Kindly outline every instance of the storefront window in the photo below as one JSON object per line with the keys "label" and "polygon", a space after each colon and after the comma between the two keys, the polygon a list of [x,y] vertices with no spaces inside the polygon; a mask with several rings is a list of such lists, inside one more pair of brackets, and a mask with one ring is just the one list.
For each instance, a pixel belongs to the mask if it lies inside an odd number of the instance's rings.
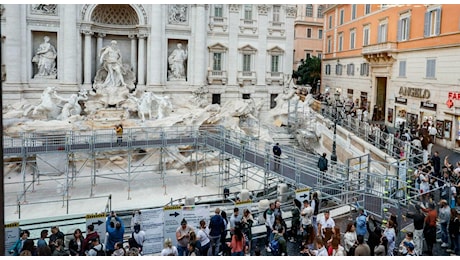
{"label": "storefront window", "polygon": [[444,122],[445,121],[437,120],[436,121],[436,125],[437,133],[436,138],[440,138],[441,139],[443,138]]}
{"label": "storefront window", "polygon": [[444,138],[448,140],[451,140],[451,133],[452,125],[452,121],[448,120],[445,120],[444,125]]}

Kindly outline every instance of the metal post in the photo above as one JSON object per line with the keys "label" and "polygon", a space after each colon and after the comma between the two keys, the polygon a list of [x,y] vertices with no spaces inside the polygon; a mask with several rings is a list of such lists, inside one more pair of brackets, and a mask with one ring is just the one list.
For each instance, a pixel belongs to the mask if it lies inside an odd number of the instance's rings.
{"label": "metal post", "polygon": [[335,114],[336,118],[334,120],[334,128],[333,137],[332,152],[330,158],[332,163],[335,164],[337,162],[336,145],[336,138],[337,120],[337,113]]}

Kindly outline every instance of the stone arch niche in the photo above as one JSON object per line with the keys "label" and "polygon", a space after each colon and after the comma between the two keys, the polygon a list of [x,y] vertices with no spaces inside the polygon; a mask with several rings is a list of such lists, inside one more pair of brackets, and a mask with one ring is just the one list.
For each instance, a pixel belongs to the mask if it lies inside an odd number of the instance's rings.
{"label": "stone arch niche", "polygon": [[[100,5],[84,5],[81,12],[81,26],[83,54],[83,77],[84,79],[83,88],[95,92],[99,103],[95,102],[95,106],[100,103],[102,107],[94,107],[94,109],[113,107],[119,108],[123,107],[128,98],[128,94],[136,90],[137,85],[145,86],[145,81],[146,39],[149,34],[148,19],[146,11],[142,5],[119,4],[102,4]],[[113,61],[109,63],[107,57],[112,57],[106,53],[108,49],[111,54],[114,48],[121,58],[117,62],[113,62],[114,58],[108,58]],[[116,71],[111,64],[119,64],[120,69],[114,77],[112,71]],[[122,73],[118,72],[122,72],[123,76],[118,76]]]}

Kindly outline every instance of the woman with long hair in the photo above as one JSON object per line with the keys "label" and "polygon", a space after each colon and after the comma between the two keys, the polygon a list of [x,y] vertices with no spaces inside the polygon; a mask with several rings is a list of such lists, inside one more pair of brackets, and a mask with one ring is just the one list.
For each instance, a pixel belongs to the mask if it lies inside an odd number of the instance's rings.
{"label": "woman with long hair", "polygon": [[236,227],[230,243],[228,243],[228,245],[231,249],[231,255],[234,256],[244,256],[245,239],[240,227]]}
{"label": "woman with long hair", "polygon": [[374,251],[374,255],[377,256],[387,256],[388,254],[388,240],[386,236],[382,236],[380,241],[381,241],[379,245],[375,247]]}
{"label": "woman with long hair", "polygon": [[386,238],[388,242],[387,255],[388,256],[393,256],[393,252],[395,248],[395,246],[396,234],[394,226],[394,222],[390,219],[387,223],[386,227],[383,233],[383,234]]}
{"label": "woman with long hair", "polygon": [[357,240],[357,236],[355,231],[355,227],[353,223],[351,221],[347,226],[346,231],[344,235],[344,247],[346,252],[348,256],[354,256],[354,250],[358,244]]}
{"label": "woman with long hair", "polygon": [[84,238],[81,230],[77,228],[74,232],[73,234],[73,238],[70,240],[68,245],[71,257],[72,256],[84,256],[85,254],[82,246]]}

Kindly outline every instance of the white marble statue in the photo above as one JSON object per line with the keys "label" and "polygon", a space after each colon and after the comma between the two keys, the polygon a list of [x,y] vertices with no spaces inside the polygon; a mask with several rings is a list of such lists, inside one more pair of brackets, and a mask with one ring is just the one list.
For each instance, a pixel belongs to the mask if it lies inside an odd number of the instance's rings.
{"label": "white marble statue", "polygon": [[153,110],[154,100],[152,96],[153,94],[150,92],[144,92],[140,98],[135,97],[135,95],[131,94],[129,94],[129,98],[133,100],[134,100],[137,105],[137,109],[138,115],[142,122],[146,121],[145,120],[145,115],[148,114],[148,119],[152,119],[153,117]]}
{"label": "white marble statue", "polygon": [[122,75],[126,72],[123,70],[122,57],[121,53],[117,45],[117,41],[112,40],[110,45],[105,47],[101,49],[100,62],[107,72],[108,73],[102,86],[112,86],[116,87],[121,86],[126,86]]}
{"label": "white marble statue", "polygon": [[37,115],[39,112],[43,114],[48,118],[46,119],[56,119],[59,115],[61,110],[53,99],[53,94],[55,91],[55,87],[48,87],[42,92],[41,99],[41,103],[36,106],[32,106],[25,110],[23,114],[24,116],[28,116],[30,111],[33,109],[32,115]]}
{"label": "white marble statue", "polygon": [[152,93],[152,95],[153,99],[157,102],[158,106],[157,105],[158,115],[157,119],[161,119],[164,118],[169,115],[169,113],[174,111],[173,106],[172,104],[169,96],[165,96],[161,97],[157,96]]}
{"label": "white marble statue", "polygon": [[185,62],[187,59],[188,54],[187,49],[183,49],[181,43],[177,43],[177,48],[172,51],[168,58],[169,67],[170,67],[169,79],[171,80],[178,79],[185,79],[186,74],[185,67]]}
{"label": "white marble statue", "polygon": [[56,118],[60,120],[65,120],[69,118],[70,116],[75,115],[80,115],[82,111],[82,109],[79,103],[80,100],[88,100],[87,91],[88,90],[83,89],[82,88],[78,94],[73,94],[68,98],[64,98],[58,95],[57,95],[56,91],[54,91],[53,96],[57,99],[62,101],[66,103],[63,106],[60,115]]}
{"label": "white marble statue", "polygon": [[56,61],[57,53],[55,47],[49,43],[50,39],[48,36],[44,36],[44,42],[40,44],[40,45],[35,54],[32,60],[32,62],[37,64],[38,71],[33,78],[56,78],[57,73],[56,68]]}
{"label": "white marble statue", "polygon": [[127,100],[129,92],[135,88],[134,84],[135,80],[134,72],[133,72],[128,64],[122,64],[122,56],[116,40],[112,40],[110,45],[101,49],[100,56],[101,67],[97,72],[94,81],[93,88],[96,93],[96,99],[102,103],[104,107],[120,107],[122,103]]}

